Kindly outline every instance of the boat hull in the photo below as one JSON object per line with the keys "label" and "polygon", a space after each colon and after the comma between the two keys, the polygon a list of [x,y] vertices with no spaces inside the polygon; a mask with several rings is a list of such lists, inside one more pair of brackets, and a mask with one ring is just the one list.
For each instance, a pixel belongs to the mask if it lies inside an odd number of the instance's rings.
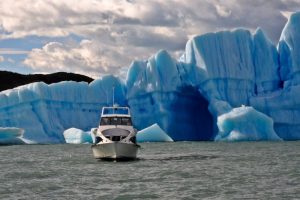
{"label": "boat hull", "polygon": [[113,143],[101,143],[92,145],[92,150],[93,154],[96,159],[111,160],[132,160],[136,159],[139,146],[135,144],[127,143],[115,142],[111,142]]}

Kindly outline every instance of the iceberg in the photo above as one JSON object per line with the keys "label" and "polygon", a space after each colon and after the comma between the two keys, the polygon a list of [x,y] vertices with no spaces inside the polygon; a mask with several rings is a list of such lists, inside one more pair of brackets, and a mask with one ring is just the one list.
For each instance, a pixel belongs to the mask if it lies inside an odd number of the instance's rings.
{"label": "iceberg", "polygon": [[139,142],[173,142],[173,139],[166,133],[156,124],[154,124],[138,132],[136,138],[138,143]]}
{"label": "iceberg", "polygon": [[269,117],[264,114],[257,111],[251,107],[242,106],[242,107],[232,109],[231,111],[222,115],[218,117],[217,123],[219,131],[218,136],[217,134],[214,141],[278,141],[282,140],[278,137],[273,128],[273,120]]}
{"label": "iceberg", "polygon": [[[127,96],[129,105],[133,108],[134,116],[138,116],[134,120],[140,129],[156,123],[175,140],[184,140],[188,138],[194,140],[209,140],[216,137],[219,132],[217,124],[218,117],[244,105],[249,106],[273,120],[272,128],[278,136],[285,140],[300,140],[299,109],[298,69],[300,65],[300,27],[300,13],[295,13],[291,17],[284,29],[277,49],[259,27],[253,35],[246,29],[238,29],[231,31],[224,31],[197,36],[187,41],[185,52],[177,62],[165,51],[161,51],[146,61],[135,61],[130,67],[126,84],[128,92]],[[194,91],[193,96],[188,98],[189,102],[170,98],[166,94],[180,94],[182,98],[187,91]],[[263,120],[258,123],[254,122],[250,125],[246,125],[248,129],[259,130],[260,124],[265,122],[268,128],[269,120]],[[193,125],[190,116],[202,118]],[[261,135],[260,139],[265,140],[265,133],[255,132]],[[208,122],[211,129],[203,126],[203,122]],[[187,106],[196,106],[190,109],[184,108],[181,112],[180,108]],[[188,120],[187,121],[176,118],[176,115]],[[197,102],[204,106],[196,108]],[[195,100],[196,96],[204,101]],[[188,125],[181,129],[181,125]]]}
{"label": "iceberg", "polygon": [[71,144],[80,144],[89,143],[93,143],[93,138],[92,140],[91,132],[84,132],[83,130],[75,128],[72,128],[65,130],[63,133],[66,143]]}
{"label": "iceberg", "polygon": [[174,141],[191,140],[230,140],[278,140],[277,136],[284,140],[300,140],[300,17],[300,12],[291,15],[283,30],[277,47],[268,38],[260,27],[253,33],[245,29],[230,30],[204,34],[191,38],[187,43],[183,54],[179,59],[173,58],[166,50],[161,50],[147,60],[139,61],[133,61],[129,67],[125,82],[114,76],[105,76],[89,84],[82,82],[64,82],[48,85],[40,82],[22,86],[11,90],[0,92],[0,127],[16,127],[24,129],[24,138],[40,143],[65,143],[63,132],[72,127],[83,130],[89,130],[98,124],[101,108],[108,105],[112,105],[112,91],[114,87],[116,103],[122,106],[130,106],[134,126],[139,130],[144,129],[155,124]]}
{"label": "iceberg", "polygon": [[279,41],[278,48],[280,66],[278,71],[280,76],[281,86],[278,90],[272,92],[251,97],[250,100],[251,105],[259,111],[265,113],[273,119],[274,123],[274,129],[278,136],[285,140],[299,140],[300,138],[300,100],[300,75],[299,77],[300,68],[300,12],[291,15],[291,16],[284,28]]}

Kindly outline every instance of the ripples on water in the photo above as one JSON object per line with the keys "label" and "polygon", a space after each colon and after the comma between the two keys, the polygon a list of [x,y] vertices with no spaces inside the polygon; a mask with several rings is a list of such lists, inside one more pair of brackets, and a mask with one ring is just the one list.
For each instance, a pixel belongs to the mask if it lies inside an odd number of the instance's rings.
{"label": "ripples on water", "polygon": [[175,143],[150,143],[142,144],[138,160],[130,162],[111,162],[95,160],[92,156],[90,145],[39,145],[5,146],[0,147],[1,158],[0,163],[1,168],[0,175],[0,199],[7,199],[246,199],[300,199],[300,142],[273,142],[231,143],[196,142],[179,142]]}

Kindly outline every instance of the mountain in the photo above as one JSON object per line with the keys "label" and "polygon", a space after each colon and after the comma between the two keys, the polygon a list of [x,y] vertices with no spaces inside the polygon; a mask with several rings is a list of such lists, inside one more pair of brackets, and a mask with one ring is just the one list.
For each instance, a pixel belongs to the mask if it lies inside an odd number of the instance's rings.
{"label": "mountain", "polygon": [[47,84],[55,83],[63,81],[74,81],[79,82],[83,81],[89,83],[93,81],[93,79],[89,77],[83,75],[72,73],[60,72],[49,74],[31,74],[25,75],[13,72],[5,71],[0,71],[0,91],[1,91],[14,88],[23,85],[35,82],[43,82]]}

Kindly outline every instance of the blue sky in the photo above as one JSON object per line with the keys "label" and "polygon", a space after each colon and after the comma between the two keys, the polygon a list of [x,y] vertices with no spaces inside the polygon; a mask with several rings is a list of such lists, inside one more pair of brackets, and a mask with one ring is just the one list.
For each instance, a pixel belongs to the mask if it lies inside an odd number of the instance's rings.
{"label": "blue sky", "polygon": [[282,29],[291,13],[300,10],[300,0],[190,0],[186,1],[178,0],[105,0],[101,1],[95,0],[22,0],[18,1],[2,0],[0,4],[0,69],[25,73],[50,73],[60,71],[72,72],[84,74],[95,78],[107,74],[119,75],[124,77],[127,69],[133,60],[142,60],[146,59],[161,49],[166,49],[177,59],[184,50],[187,40],[196,35],[212,32],[243,27],[253,31],[258,27],[262,28],[274,43],[278,41]]}

